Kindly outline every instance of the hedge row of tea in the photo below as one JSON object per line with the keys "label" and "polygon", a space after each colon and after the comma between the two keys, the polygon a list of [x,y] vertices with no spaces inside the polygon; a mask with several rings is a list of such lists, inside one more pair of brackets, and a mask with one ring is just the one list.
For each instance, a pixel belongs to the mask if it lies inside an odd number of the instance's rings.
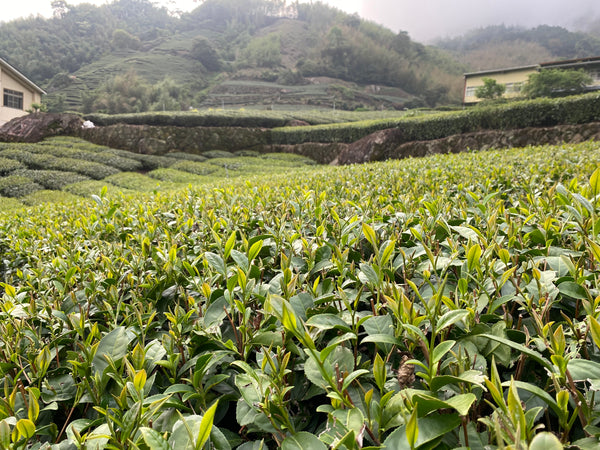
{"label": "hedge row of tea", "polygon": [[596,93],[580,96],[554,99],[544,98],[514,102],[498,105],[473,107],[463,111],[406,117],[312,126],[275,128],[272,132],[272,143],[293,145],[305,142],[317,142],[326,143],[331,142],[352,143],[376,131],[391,128],[399,128],[402,132],[404,142],[438,139],[458,134],[484,130],[498,130],[585,123],[600,120],[600,95]]}
{"label": "hedge row of tea", "polygon": [[105,114],[88,114],[85,119],[91,120],[95,125],[104,126],[120,124],[160,126],[197,127],[255,127],[268,128],[283,127],[291,121],[303,121],[312,125],[354,121],[369,119],[381,119],[389,117],[398,117],[405,114],[399,111],[386,111],[356,112],[339,110],[331,111],[309,110],[282,111],[250,110],[240,110],[207,110],[188,112],[157,112],[109,115]]}
{"label": "hedge row of tea", "polygon": [[449,155],[340,168],[320,167],[295,180],[281,175],[150,195],[124,196],[97,192],[93,201],[40,207],[0,217],[0,386],[0,442],[3,448],[103,449],[230,448],[337,449],[523,448],[549,450],[563,448],[597,449],[600,444],[600,243],[600,153],[596,144]]}
{"label": "hedge row of tea", "polygon": [[285,171],[290,172],[312,163],[309,159],[293,155],[282,155],[278,154],[260,155],[255,152],[237,152],[213,151],[205,152],[203,156],[176,152],[164,156],[144,155],[95,145],[79,139],[67,138],[52,138],[37,144],[0,143],[0,210],[10,210],[25,204],[30,205],[49,201],[72,200],[80,196],[87,196],[100,191],[104,185],[112,192],[124,192],[168,190],[184,187],[190,184],[199,184],[251,174],[261,174]]}

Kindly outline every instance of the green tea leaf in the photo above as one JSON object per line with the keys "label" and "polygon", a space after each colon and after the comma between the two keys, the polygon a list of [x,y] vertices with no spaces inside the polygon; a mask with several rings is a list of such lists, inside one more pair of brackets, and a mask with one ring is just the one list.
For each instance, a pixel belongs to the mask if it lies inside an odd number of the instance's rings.
{"label": "green tea leaf", "polygon": [[169,450],[169,446],[168,443],[160,433],[153,429],[146,427],[140,427],[139,430],[145,443],[150,450]]}
{"label": "green tea leaf", "polygon": [[97,374],[101,376],[109,365],[106,356],[110,357],[115,363],[119,363],[126,354],[130,339],[126,330],[125,327],[117,327],[103,337],[98,346],[94,355],[92,363]]}
{"label": "green tea leaf", "polygon": [[467,266],[469,271],[472,271],[478,268],[480,264],[480,259],[482,254],[481,247],[477,244],[472,244],[467,252]]}
{"label": "green tea leaf", "polygon": [[282,450],[327,450],[327,446],[322,442],[314,435],[310,433],[306,432],[299,432],[292,435],[283,440],[281,447]]}
{"label": "green tea leaf", "polygon": [[449,326],[450,326],[460,321],[469,315],[469,311],[461,309],[456,310],[452,310],[447,312],[441,316],[438,320],[436,324],[436,332],[438,332]]}
{"label": "green tea leaf", "polygon": [[[418,424],[419,434],[415,443],[415,448],[435,440],[457,428],[461,424],[461,420],[458,414],[445,414],[443,415],[432,415],[418,419]],[[385,439],[383,448],[387,450],[410,450],[410,448],[405,425],[396,429]]]}
{"label": "green tea leaf", "polygon": [[529,447],[529,450],[561,450],[564,448],[560,440],[553,434],[549,432],[540,432],[533,438]]}
{"label": "green tea leaf", "polygon": [[202,449],[209,438],[213,425],[214,418],[216,410],[218,406],[219,400],[216,400],[208,409],[204,414],[200,423],[199,430],[195,447],[197,450]]}
{"label": "green tea leaf", "polygon": [[448,340],[442,342],[435,347],[432,353],[432,363],[434,364],[440,361],[452,348],[455,344],[457,342],[453,340]]}

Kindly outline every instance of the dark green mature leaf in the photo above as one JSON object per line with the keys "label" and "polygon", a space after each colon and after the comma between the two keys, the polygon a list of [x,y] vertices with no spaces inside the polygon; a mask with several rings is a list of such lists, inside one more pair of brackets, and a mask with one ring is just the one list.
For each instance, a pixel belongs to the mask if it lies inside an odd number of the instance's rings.
{"label": "dark green mature leaf", "polygon": [[345,332],[352,332],[352,330],[348,324],[338,316],[333,314],[325,313],[323,314],[318,314],[311,317],[306,321],[307,325],[315,327],[321,330],[326,330],[335,328]]}
{"label": "dark green mature leaf", "polygon": [[576,299],[587,299],[588,297],[586,289],[582,286],[574,282],[569,281],[565,281],[558,285],[559,292],[563,295]]}
{"label": "dark green mature leaf", "polygon": [[115,363],[119,363],[123,357],[127,354],[127,349],[131,339],[125,327],[117,327],[104,336],[101,340],[96,350],[92,363],[97,374],[102,375],[108,366],[107,356],[111,358]]}
{"label": "dark green mature leaf", "polygon": [[595,379],[596,380],[600,379],[600,363],[584,359],[577,358],[569,360],[567,367],[574,381],[583,381],[591,379]]}
{"label": "dark green mature leaf", "polygon": [[314,435],[310,433],[306,432],[299,432],[291,436],[289,436],[282,442],[281,449],[284,450],[327,450],[327,446],[322,442]]}
{"label": "dark green mature leaf", "polygon": [[551,362],[544,358],[541,354],[522,345],[502,337],[488,334],[481,334],[476,336],[485,338],[501,343],[528,356],[539,363],[548,370],[553,371],[553,366]]}
{"label": "dark green mature leaf", "polygon": [[[417,447],[430,442],[456,429],[460,425],[461,420],[458,414],[445,414],[441,415],[435,415],[419,418],[418,423],[419,434],[416,443]],[[393,431],[383,442],[383,448],[391,450],[410,450],[410,446],[407,439],[405,425]]]}

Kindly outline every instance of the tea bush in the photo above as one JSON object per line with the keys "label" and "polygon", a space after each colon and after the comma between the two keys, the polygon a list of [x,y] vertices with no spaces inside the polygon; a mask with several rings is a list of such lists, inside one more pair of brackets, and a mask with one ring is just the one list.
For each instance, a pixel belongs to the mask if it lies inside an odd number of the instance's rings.
{"label": "tea bush", "polygon": [[0,157],[0,176],[4,176],[13,171],[24,167],[22,163],[13,159],[6,158]]}
{"label": "tea bush", "polygon": [[121,173],[104,178],[102,182],[110,183],[116,186],[134,191],[143,192],[151,192],[157,190],[174,189],[176,186],[171,182],[162,180],[158,180],[141,174],[128,172],[121,172]]}
{"label": "tea bush", "polygon": [[52,170],[34,170],[24,169],[13,172],[13,175],[19,175],[28,178],[44,187],[45,189],[56,190],[60,190],[70,184],[91,179],[89,177],[72,172]]}
{"label": "tea bush", "polygon": [[124,195],[100,187],[89,201],[41,206],[0,216],[0,379],[0,441],[5,448],[212,448],[401,449],[422,448],[598,448],[600,433],[600,289],[600,154],[597,143],[445,155],[357,166],[311,168],[292,176],[284,172],[261,178],[241,177],[167,193]]}
{"label": "tea bush", "polygon": [[40,184],[36,183],[27,177],[18,175],[11,175],[0,178],[0,195],[6,197],[22,197],[43,188]]}
{"label": "tea bush", "polygon": [[440,113],[423,116],[377,120],[369,120],[350,123],[339,123],[326,125],[279,128],[273,129],[271,135],[273,144],[298,144],[306,142],[319,142],[323,143],[334,142],[351,143],[379,130],[397,128],[401,130],[403,142],[437,139],[457,134],[482,130],[497,130],[544,126],[552,126],[562,124],[579,124],[600,120],[600,96],[597,92],[591,94],[555,99],[544,98],[532,100],[510,102],[505,104],[490,106],[476,106],[463,111]]}
{"label": "tea bush", "polygon": [[148,173],[148,176],[155,179],[163,181],[168,181],[173,183],[186,184],[195,184],[199,183],[202,179],[197,175],[195,175],[189,172],[178,170],[171,168],[155,169],[154,171]]}

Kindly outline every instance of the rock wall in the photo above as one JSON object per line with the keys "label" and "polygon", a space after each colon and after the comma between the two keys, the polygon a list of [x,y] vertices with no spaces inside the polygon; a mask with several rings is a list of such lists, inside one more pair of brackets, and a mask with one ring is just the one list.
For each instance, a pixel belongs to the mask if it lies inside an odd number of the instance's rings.
{"label": "rock wall", "polygon": [[18,117],[4,124],[0,129],[0,141],[9,142],[37,142],[47,137],[59,135],[68,135],[76,133],[81,129],[83,121],[79,116],[70,114],[48,113],[34,113],[27,115]]}
{"label": "rock wall", "polygon": [[592,140],[600,141],[600,121],[581,125],[564,125],[552,127],[528,128],[509,130],[493,130],[462,134],[434,140],[399,143],[401,130],[393,129],[379,131],[351,144],[342,150],[332,163],[341,165],[389,159],[400,159],[408,157],[420,157],[433,154],[444,153],[456,153],[468,150],[485,150],[493,148],[509,148],[549,144],[576,143]]}
{"label": "rock wall", "polygon": [[146,154],[163,154],[173,151],[182,151],[199,154],[209,150],[222,150],[233,151],[249,149],[264,153],[279,152],[293,153],[309,157],[320,163],[340,165],[423,156],[440,153],[456,153],[467,150],[484,150],[492,148],[505,148],[547,144],[576,143],[588,140],[600,140],[600,121],[581,125],[568,125],[540,128],[527,128],[511,130],[493,130],[462,134],[435,140],[404,143],[401,129],[391,129],[379,131],[351,144],[334,143],[330,144],[314,143],[306,143],[298,145],[271,145],[269,129],[255,128],[193,127],[192,128],[140,126],[134,125],[116,125],[79,130],[78,135],[95,143]]}

